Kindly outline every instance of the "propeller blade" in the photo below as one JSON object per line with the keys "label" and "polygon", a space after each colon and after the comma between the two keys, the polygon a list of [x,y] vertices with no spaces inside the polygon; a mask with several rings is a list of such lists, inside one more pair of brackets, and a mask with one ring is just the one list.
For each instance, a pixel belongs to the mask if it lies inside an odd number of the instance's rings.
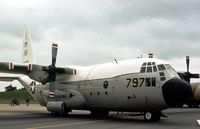
{"label": "propeller blade", "polygon": [[57,54],[58,44],[53,43],[52,46],[52,66],[55,66],[57,57]]}
{"label": "propeller blade", "polygon": [[49,92],[54,92],[55,90],[55,85],[56,85],[54,81],[52,82],[50,82],[49,87]]}
{"label": "propeller blade", "polygon": [[186,60],[187,72],[189,72],[189,70],[190,58],[189,56],[186,56]]}
{"label": "propeller blade", "polygon": [[75,69],[67,68],[61,68],[57,67],[57,71],[55,72],[63,74],[61,73],[63,73],[71,75],[75,75],[76,74],[76,70]]}
{"label": "propeller blade", "polygon": [[[52,46],[52,63],[53,64],[49,65],[48,70],[47,70],[49,75],[48,76],[48,81],[50,82],[49,89],[49,93],[54,93],[55,89],[55,83],[56,77],[57,69],[55,65],[56,65],[57,54],[58,48],[58,44],[53,43]],[[52,96],[53,98],[53,95]]]}
{"label": "propeller blade", "polygon": [[200,78],[200,75],[198,74],[191,74],[191,78]]}

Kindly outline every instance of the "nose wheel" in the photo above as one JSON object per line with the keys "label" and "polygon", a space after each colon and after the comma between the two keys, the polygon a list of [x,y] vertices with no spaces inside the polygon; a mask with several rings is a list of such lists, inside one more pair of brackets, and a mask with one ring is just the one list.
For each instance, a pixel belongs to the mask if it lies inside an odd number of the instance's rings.
{"label": "nose wheel", "polygon": [[153,111],[151,112],[146,112],[144,113],[144,117],[145,121],[155,122],[160,120],[161,112],[159,111]]}

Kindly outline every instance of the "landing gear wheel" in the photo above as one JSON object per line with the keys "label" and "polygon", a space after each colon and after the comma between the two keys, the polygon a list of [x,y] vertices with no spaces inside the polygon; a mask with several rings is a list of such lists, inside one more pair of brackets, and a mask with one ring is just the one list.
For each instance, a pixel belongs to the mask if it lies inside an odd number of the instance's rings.
{"label": "landing gear wheel", "polygon": [[61,107],[60,115],[63,116],[68,116],[68,111],[66,107],[66,104],[64,102]]}
{"label": "landing gear wheel", "polygon": [[155,122],[160,120],[161,112],[159,111],[153,111],[151,112],[145,112],[144,114],[144,118],[146,121]]}
{"label": "landing gear wheel", "polygon": [[150,120],[152,119],[152,113],[150,112],[145,112],[144,115],[145,120],[149,121]]}
{"label": "landing gear wheel", "polygon": [[68,116],[68,112],[70,112],[70,109],[67,108],[65,103],[63,103],[60,108],[60,111],[58,108],[58,111],[51,111],[51,115],[55,117],[61,117]]}

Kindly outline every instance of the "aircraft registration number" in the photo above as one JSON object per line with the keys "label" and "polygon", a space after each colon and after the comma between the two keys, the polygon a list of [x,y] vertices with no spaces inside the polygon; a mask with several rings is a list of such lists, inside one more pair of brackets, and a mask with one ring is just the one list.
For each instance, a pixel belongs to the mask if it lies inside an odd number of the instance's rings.
{"label": "aircraft registration number", "polygon": [[145,85],[147,87],[156,86],[156,78],[154,77],[152,78],[128,78],[126,79],[127,81],[128,82],[126,88],[127,86],[127,88],[131,86],[134,87],[141,87]]}

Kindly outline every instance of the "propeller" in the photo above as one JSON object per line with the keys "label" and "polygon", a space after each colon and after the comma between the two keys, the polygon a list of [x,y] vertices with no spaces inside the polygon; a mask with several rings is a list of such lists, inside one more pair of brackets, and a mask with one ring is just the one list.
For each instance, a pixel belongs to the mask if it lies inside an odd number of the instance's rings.
{"label": "propeller", "polygon": [[182,78],[189,83],[190,83],[190,79],[193,78],[200,78],[199,74],[194,73],[190,73],[189,69],[190,63],[190,57],[188,56],[186,56],[186,63],[187,71],[183,73],[178,73],[181,78]]}
{"label": "propeller", "polygon": [[55,67],[57,57],[57,53],[58,45],[54,43],[52,45],[52,64],[48,66],[48,70],[47,71],[49,75],[48,74],[48,79],[50,83],[49,90],[49,92],[54,92],[55,88],[56,72],[57,74],[58,70],[56,66]]}
{"label": "propeller", "polygon": [[[51,87],[50,85],[49,91],[54,91],[55,89],[54,83],[56,80],[56,75],[58,74],[75,75],[76,75],[76,69],[74,69],[66,67],[56,67],[57,53],[58,49],[58,45],[54,43],[52,45],[52,61],[50,65],[48,66],[41,65],[35,64],[29,64],[28,67],[28,72],[40,72],[40,74],[38,76],[40,75],[43,70],[47,76],[46,78],[42,78],[45,76],[43,75],[42,75],[43,77],[39,77],[39,80],[35,79],[36,80],[42,83],[42,84],[46,84],[46,83],[50,82]],[[1,67],[1,63],[0,65]]]}
{"label": "propeller", "polygon": [[43,68],[43,70],[47,72],[48,74],[48,76],[46,80],[44,80],[44,83],[48,82],[50,83],[49,88],[49,92],[54,93],[56,84],[55,85],[56,78],[56,74],[59,73],[66,73],[65,69],[63,68],[57,68],[56,66],[57,54],[58,48],[58,44],[53,43],[52,46],[52,61],[51,65],[48,66]]}

